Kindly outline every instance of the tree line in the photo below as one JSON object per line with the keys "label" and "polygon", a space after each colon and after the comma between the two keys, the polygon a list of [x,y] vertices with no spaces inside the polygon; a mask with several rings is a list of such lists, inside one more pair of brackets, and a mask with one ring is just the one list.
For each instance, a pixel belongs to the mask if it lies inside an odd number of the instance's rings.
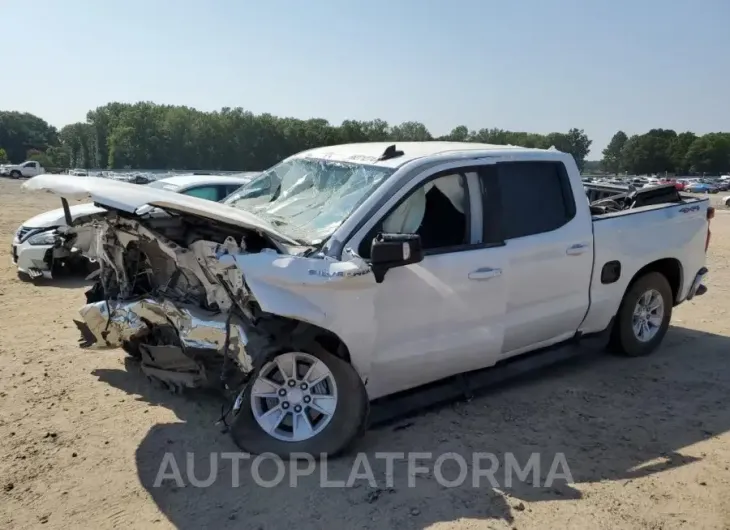
{"label": "tree line", "polygon": [[678,175],[701,174],[721,174],[730,172],[730,133],[717,132],[700,135],[690,132],[678,133],[670,129],[653,129],[644,134],[628,136],[622,131],[617,132],[603,151],[602,169],[610,173],[627,172],[633,174],[657,174],[670,173]]}
{"label": "tree line", "polygon": [[[85,121],[68,125],[58,130],[40,117],[27,113],[0,110],[0,162],[12,161],[18,163],[26,159],[36,159],[47,168],[219,170],[263,170],[291,154],[317,146],[370,141],[418,141],[439,140],[477,142],[540,148],[554,147],[573,156],[580,168],[584,169],[592,142],[582,129],[573,128],[568,131],[545,134],[509,131],[496,128],[469,129],[461,124],[444,136],[434,136],[423,123],[411,121],[392,126],[379,118],[368,121],[346,120],[339,125],[315,118],[306,120],[253,113],[240,108],[226,108],[212,112],[204,112],[188,107],[141,102],[133,104],[113,102],[88,112]],[[610,173],[626,172],[635,174],[678,173],[720,173],[730,170],[730,133],[713,133],[699,136],[689,132],[678,133],[664,129],[653,129],[645,134],[628,137],[622,130],[616,133],[604,151],[601,164],[589,163],[589,170],[600,169]]]}
{"label": "tree line", "polygon": [[582,130],[575,128],[563,133],[540,134],[508,131],[496,128],[470,130],[465,126],[457,126],[447,135],[435,137],[423,123],[411,121],[392,126],[379,118],[369,121],[345,120],[339,126],[317,118],[306,120],[262,114],[257,115],[239,108],[226,108],[213,112],[204,112],[185,106],[162,105],[146,102],[131,104],[114,102],[88,112],[85,122],[74,123],[57,130],[39,117],[26,113],[0,111],[0,148],[4,149],[6,159],[18,163],[27,158],[37,160],[47,168],[155,169],[263,170],[294,153],[319,146],[370,141],[417,141],[440,140],[477,142],[544,148],[553,147],[572,154],[581,167],[590,151],[591,141]]}

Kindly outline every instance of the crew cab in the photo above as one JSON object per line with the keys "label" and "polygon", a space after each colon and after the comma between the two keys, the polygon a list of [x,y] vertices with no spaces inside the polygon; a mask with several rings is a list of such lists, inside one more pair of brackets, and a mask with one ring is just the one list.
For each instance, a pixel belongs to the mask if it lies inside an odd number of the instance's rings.
{"label": "crew cab", "polygon": [[[42,213],[24,222],[18,229],[13,239],[12,248],[13,263],[17,266],[18,276],[23,282],[42,278],[49,279],[62,268],[69,271],[77,271],[87,267],[89,263],[84,254],[91,244],[92,228],[68,232],[68,225],[63,207]],[[253,177],[249,172],[239,175],[222,176],[210,175],[179,175],[150,182],[148,186],[219,202]],[[72,206],[69,210],[71,221],[80,223],[86,218],[106,210],[90,203]],[[68,177],[52,176],[63,179]]]}
{"label": "crew cab", "polygon": [[[370,143],[321,147],[289,157],[238,190],[221,205],[161,190],[89,178],[54,180],[41,176],[24,184],[28,189],[52,191],[67,200],[88,197],[108,210],[93,220],[99,243],[90,251],[101,263],[99,281],[88,293],[78,324],[84,347],[120,348],[141,359],[142,371],[174,388],[223,385],[233,404],[225,417],[235,442],[247,452],[338,454],[367,427],[369,402],[458,374],[471,373],[540,349],[604,332],[612,349],[630,356],[647,355],[662,343],[675,306],[700,294],[711,211],[707,199],[681,195],[656,195],[643,205],[633,193],[613,194],[591,207],[573,157],[558,151],[470,143],[424,142],[420,143]],[[148,204],[170,213],[164,220],[148,218],[137,209]]]}
{"label": "crew cab", "polygon": [[17,179],[23,177],[27,178],[36,176],[45,173],[45,170],[38,161],[26,161],[17,165],[4,165],[0,167],[0,175],[6,175],[12,178]]}

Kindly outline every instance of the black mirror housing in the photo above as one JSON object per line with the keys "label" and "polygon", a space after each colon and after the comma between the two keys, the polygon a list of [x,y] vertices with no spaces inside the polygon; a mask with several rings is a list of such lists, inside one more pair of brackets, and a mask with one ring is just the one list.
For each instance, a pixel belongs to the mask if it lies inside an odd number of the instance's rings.
{"label": "black mirror housing", "polygon": [[393,268],[421,262],[423,259],[423,252],[420,235],[416,234],[395,234],[379,233],[372,241],[370,254],[371,264],[377,283],[381,283],[387,270]]}

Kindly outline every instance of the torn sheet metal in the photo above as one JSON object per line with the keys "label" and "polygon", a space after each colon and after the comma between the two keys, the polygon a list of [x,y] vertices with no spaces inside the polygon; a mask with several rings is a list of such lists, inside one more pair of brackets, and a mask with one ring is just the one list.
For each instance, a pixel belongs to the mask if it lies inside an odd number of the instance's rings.
{"label": "torn sheet metal", "polygon": [[[223,356],[226,341],[227,315],[221,313],[213,314],[188,305],[176,304],[168,300],[160,301],[150,298],[133,301],[113,302],[100,301],[86,305],[79,311],[94,338],[96,346],[117,348],[124,342],[141,337],[148,333],[151,325],[172,325],[178,333],[183,349],[206,349],[218,351]],[[246,350],[248,339],[241,319],[234,315],[231,319],[227,354],[237,362],[244,373],[250,372],[253,368],[252,361]]]}

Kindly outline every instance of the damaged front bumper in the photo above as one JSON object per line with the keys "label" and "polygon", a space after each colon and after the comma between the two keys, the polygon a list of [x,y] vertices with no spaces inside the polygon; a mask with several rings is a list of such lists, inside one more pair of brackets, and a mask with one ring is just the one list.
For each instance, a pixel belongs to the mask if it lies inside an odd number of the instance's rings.
{"label": "damaged front bumper", "polygon": [[[184,304],[178,304],[166,299],[145,298],[132,301],[115,302],[99,301],[85,305],[80,311],[83,321],[74,321],[82,334],[82,347],[117,348],[134,341],[140,341],[149,335],[155,327],[172,327],[179,340],[179,346],[174,346],[186,357],[193,361],[202,354],[212,354],[230,358],[236,362],[242,373],[250,373],[253,369],[253,363],[246,349],[248,338],[242,319],[232,313],[227,314],[207,312],[196,307]],[[152,353],[150,346],[146,346],[142,353]],[[158,349],[159,354],[164,353]]]}

